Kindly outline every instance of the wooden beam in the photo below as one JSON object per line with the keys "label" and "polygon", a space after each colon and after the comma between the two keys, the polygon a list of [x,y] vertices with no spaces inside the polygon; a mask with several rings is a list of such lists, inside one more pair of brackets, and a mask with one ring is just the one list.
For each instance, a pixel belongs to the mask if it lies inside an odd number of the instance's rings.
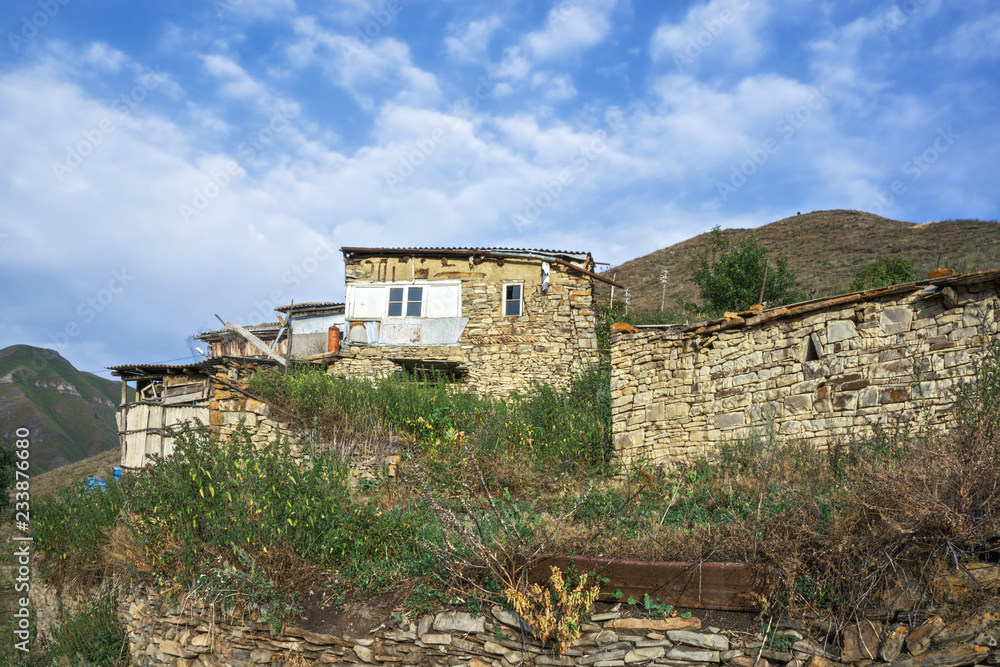
{"label": "wooden beam", "polygon": [[286,367],[288,362],[283,358],[276,354],[262,341],[242,326],[233,324],[227,321],[223,321],[217,314],[216,316],[223,323],[227,329],[236,333],[242,337],[268,357],[276,361]]}

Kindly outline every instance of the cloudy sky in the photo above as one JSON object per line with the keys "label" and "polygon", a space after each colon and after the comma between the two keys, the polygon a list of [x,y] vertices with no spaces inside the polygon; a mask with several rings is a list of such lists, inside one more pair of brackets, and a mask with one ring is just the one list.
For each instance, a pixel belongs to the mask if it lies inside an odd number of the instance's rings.
{"label": "cloudy sky", "polygon": [[56,349],[79,368],[92,371],[117,363],[190,361],[189,335],[218,325],[214,314],[245,325],[272,319],[274,304],[343,298],[341,246],[490,245],[588,250],[600,261],[618,263],[708,230],[762,225],[800,211],[850,207],[915,222],[953,218],[997,219],[1000,206],[995,162],[1000,142],[1000,7],[992,0],[714,0],[695,2],[644,0],[177,0],[143,3],[120,0],[4,0],[0,13],[0,278],[3,296],[0,347],[21,342]]}

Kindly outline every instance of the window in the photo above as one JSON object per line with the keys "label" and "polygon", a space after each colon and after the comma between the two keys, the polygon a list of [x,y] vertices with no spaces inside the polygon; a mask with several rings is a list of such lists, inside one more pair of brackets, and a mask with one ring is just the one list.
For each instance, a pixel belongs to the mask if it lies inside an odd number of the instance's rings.
{"label": "window", "polygon": [[402,307],[404,296],[404,288],[390,288],[389,293],[388,316],[393,317],[397,317],[402,316]]}
{"label": "window", "polygon": [[522,313],[522,284],[506,284],[504,287],[504,310],[503,312],[505,316],[520,316]]}
{"label": "window", "polygon": [[412,282],[348,284],[346,288],[346,318],[350,321],[374,321],[389,318],[457,318],[461,316],[462,300],[460,280],[424,281]]}
{"label": "window", "polygon": [[407,300],[406,315],[409,317],[421,317],[421,311],[423,291],[423,287],[409,287],[407,290]]}
{"label": "window", "polygon": [[394,287],[389,289],[389,295],[387,316],[392,317],[399,317],[403,316],[405,303],[405,315],[408,317],[420,317],[422,311],[423,287]]}

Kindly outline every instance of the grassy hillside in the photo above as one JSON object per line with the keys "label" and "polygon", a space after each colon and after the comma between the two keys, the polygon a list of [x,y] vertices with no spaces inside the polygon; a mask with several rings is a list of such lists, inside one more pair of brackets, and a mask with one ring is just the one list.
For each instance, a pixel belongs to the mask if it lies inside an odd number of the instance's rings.
{"label": "grassy hillside", "polygon": [[[789,266],[796,271],[801,289],[816,296],[829,295],[844,291],[858,268],[880,256],[897,256],[913,260],[921,276],[936,267],[951,268],[963,273],[1000,267],[1000,223],[974,220],[953,220],[921,224],[892,220],[864,212],[848,210],[830,210],[797,215],[750,230],[729,230],[735,243],[752,230],[772,257],[784,253],[789,259]],[[654,251],[609,270],[606,275],[629,287],[632,295],[632,307],[642,310],[654,310],[660,307],[662,295],[660,276],[664,268],[670,269],[670,281],[667,286],[666,307],[675,307],[685,301],[699,302],[699,290],[690,280],[690,263],[696,252],[708,248],[707,232],[670,247]],[[600,303],[607,303],[611,292],[606,284],[596,283],[595,294]],[[622,293],[616,290],[616,301]]]}
{"label": "grassy hillside", "polygon": [[25,427],[31,431],[31,470],[35,475],[119,447],[115,415],[120,399],[120,384],[80,371],[56,352],[24,345],[15,345],[0,351],[0,435],[12,442],[16,428]]}

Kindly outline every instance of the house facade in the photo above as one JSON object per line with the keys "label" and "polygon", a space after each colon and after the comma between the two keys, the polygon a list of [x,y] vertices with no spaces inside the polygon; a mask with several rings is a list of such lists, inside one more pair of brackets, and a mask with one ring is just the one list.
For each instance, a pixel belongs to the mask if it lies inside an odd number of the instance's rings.
{"label": "house facade", "polygon": [[564,386],[575,372],[598,359],[592,292],[593,279],[608,281],[593,272],[594,263],[590,253],[502,248],[366,248],[344,247],[343,251],[346,276],[345,335],[338,356],[329,362],[329,373],[365,377],[394,374],[409,368],[448,374],[485,393],[499,396],[529,388],[534,381]]}

